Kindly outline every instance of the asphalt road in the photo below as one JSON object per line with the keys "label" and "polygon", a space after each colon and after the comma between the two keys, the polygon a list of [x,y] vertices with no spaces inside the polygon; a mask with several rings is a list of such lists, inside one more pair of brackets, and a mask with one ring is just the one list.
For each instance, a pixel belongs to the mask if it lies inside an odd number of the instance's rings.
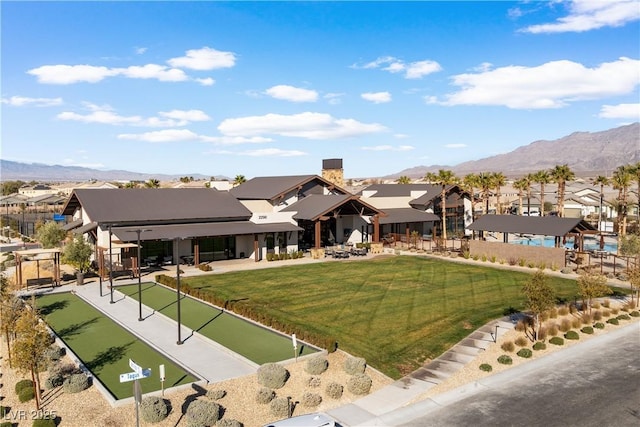
{"label": "asphalt road", "polygon": [[409,422],[394,424],[407,427],[446,426],[578,426],[582,427],[589,426],[640,426],[640,324],[636,323],[625,327],[493,376],[463,390],[454,391],[412,408]]}

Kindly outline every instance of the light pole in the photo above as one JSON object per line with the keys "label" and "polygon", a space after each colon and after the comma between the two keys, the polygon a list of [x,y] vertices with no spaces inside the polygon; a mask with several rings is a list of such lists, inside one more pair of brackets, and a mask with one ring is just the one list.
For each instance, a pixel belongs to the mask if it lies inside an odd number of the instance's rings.
{"label": "light pole", "polygon": [[141,282],[141,238],[140,236],[142,232],[152,231],[150,230],[143,229],[139,229],[135,231],[137,235],[137,250],[138,284],[138,296],[139,314],[138,321],[143,321],[144,319],[142,316],[142,305]]}
{"label": "light pole", "polygon": [[[178,334],[178,339],[176,343],[177,345],[181,345],[184,343],[181,339],[181,318],[180,285],[180,262],[178,261],[176,264],[176,273],[177,271],[176,279],[177,301],[177,312]],[[176,258],[179,261],[179,238],[175,238],[176,250],[175,248]]]}
{"label": "light pole", "polygon": [[114,304],[113,295],[113,273],[112,268],[113,270],[112,253],[112,226],[110,223],[108,227],[109,235],[109,272],[110,294],[110,304]]}

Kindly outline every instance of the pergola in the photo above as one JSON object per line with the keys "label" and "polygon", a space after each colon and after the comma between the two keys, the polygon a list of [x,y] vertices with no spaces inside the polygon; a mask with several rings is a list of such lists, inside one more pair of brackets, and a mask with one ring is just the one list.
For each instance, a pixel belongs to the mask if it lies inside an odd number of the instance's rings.
{"label": "pergola", "polygon": [[[16,251],[14,251],[16,266],[16,284],[21,288],[23,285],[23,277],[22,264],[25,262],[36,262],[37,266],[37,277],[35,279],[28,279],[26,283],[26,287],[28,290],[29,282],[31,281],[42,284],[43,283],[50,283],[53,285],[60,285],[60,261],[62,249],[56,248],[47,249],[39,248],[37,249],[31,249]],[[40,261],[53,261],[53,277],[41,277]]]}

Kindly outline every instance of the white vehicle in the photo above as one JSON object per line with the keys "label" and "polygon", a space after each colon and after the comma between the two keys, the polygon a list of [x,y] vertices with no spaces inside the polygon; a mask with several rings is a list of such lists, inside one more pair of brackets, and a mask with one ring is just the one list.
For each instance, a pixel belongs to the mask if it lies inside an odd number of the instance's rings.
{"label": "white vehicle", "polygon": [[532,209],[531,211],[526,211],[526,210],[522,212],[522,215],[525,216],[540,216],[540,211],[536,209]]}
{"label": "white vehicle", "polygon": [[293,417],[267,424],[263,427],[335,427],[336,425],[335,420],[327,414],[321,413],[317,413],[313,414],[310,414]]}

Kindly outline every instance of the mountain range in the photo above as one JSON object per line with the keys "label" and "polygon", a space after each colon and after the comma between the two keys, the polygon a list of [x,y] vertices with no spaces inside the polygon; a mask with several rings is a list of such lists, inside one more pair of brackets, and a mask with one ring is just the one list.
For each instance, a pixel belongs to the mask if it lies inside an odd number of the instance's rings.
{"label": "mountain range", "polygon": [[552,141],[542,140],[536,141],[507,153],[466,162],[453,166],[445,166],[437,165],[412,167],[386,177],[390,179],[405,176],[412,178],[422,177],[428,172],[436,172],[440,169],[450,169],[459,177],[469,173],[488,172],[501,172],[508,176],[520,176],[561,165],[566,164],[579,176],[610,175],[613,170],[622,165],[640,163],[640,122],[631,124],[599,132],[576,132],[564,137]]}
{"label": "mountain range", "polygon": [[[613,170],[622,165],[640,162],[640,122],[631,124],[599,132],[576,132],[556,140],[540,140],[518,148],[508,153],[462,163],[453,166],[437,165],[412,167],[384,177],[388,179],[395,179],[401,176],[412,178],[421,178],[428,172],[436,172],[440,169],[449,169],[459,176],[470,173],[487,172],[501,172],[510,177],[519,176],[545,169],[550,169],[557,165],[566,164],[579,176],[609,175]],[[151,179],[166,181],[180,179],[180,175],[150,174],[119,170],[100,170],[82,167],[13,162],[0,159],[0,181],[13,180],[51,182],[60,182],[98,180],[103,181],[145,181]],[[209,179],[206,175],[189,175],[196,179]],[[223,176],[215,179],[229,179]]]}

